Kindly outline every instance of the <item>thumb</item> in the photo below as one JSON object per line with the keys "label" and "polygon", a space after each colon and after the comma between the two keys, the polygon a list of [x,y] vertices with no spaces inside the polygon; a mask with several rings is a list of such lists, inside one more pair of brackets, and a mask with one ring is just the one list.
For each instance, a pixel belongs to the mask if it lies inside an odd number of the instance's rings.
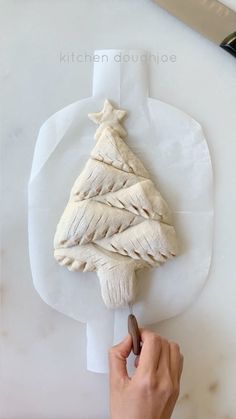
{"label": "thumb", "polygon": [[128,375],[126,365],[126,360],[128,357],[131,351],[132,347],[132,339],[130,335],[127,335],[123,341],[122,341],[118,344],[110,348],[109,353],[109,366],[111,379],[114,378],[118,378],[116,377],[123,378],[128,377]]}

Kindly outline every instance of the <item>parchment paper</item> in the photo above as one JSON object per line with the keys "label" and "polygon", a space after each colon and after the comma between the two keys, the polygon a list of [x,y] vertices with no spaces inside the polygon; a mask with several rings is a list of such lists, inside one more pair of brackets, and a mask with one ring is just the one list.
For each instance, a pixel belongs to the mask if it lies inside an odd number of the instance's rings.
{"label": "parchment paper", "polygon": [[[188,115],[174,107],[148,96],[148,85],[147,68],[148,54],[141,50],[106,50],[95,51],[96,61],[94,65],[93,88],[92,96],[72,104],[53,115],[41,127],[36,145],[29,185],[29,249],[33,280],[35,287],[45,302],[59,311],[79,321],[87,323],[87,369],[97,372],[107,372],[107,349],[127,334],[127,321],[128,309],[108,310],[102,301],[99,284],[96,273],[73,273],[59,266],[53,256],[53,239],[58,221],[66,205],[71,187],[87,160],[94,143],[95,126],[87,117],[87,113],[101,110],[106,97],[116,106],[128,110],[128,117],[124,124],[128,132],[127,144],[140,157],[162,195],[167,201],[172,211],[181,249],[180,255],[157,269],[150,271],[143,271],[139,276],[139,288],[137,302],[134,306],[134,311],[141,326],[152,324],[179,314],[193,301],[202,288],[207,278],[211,259],[212,245],[213,221],[212,193],[213,189],[212,170],[208,147],[200,125]],[[79,345],[77,336],[74,343]]]}

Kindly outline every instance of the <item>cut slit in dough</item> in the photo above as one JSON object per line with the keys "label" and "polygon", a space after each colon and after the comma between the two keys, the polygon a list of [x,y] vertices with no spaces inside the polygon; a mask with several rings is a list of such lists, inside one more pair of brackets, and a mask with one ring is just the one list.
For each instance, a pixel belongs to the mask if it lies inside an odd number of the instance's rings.
{"label": "cut slit in dough", "polygon": [[106,99],[102,112],[89,115],[92,120],[99,124],[95,137],[97,141],[89,159],[82,172],[76,180],[72,188],[69,201],[58,224],[54,240],[54,255],[59,264],[73,271],[96,271],[100,281],[102,297],[107,308],[114,308],[126,305],[135,301],[136,289],[136,280],[135,273],[137,269],[158,266],[177,254],[177,242],[174,228],[171,224],[171,215],[167,204],[155,187],[142,163],[128,147],[124,141],[126,133],[120,122],[125,115],[125,111],[114,109]]}

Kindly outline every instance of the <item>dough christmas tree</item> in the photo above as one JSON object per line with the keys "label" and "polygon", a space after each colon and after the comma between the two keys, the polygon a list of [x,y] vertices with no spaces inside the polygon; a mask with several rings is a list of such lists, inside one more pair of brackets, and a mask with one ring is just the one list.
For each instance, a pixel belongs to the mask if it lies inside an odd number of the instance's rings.
{"label": "dough christmas tree", "polygon": [[100,282],[103,300],[108,308],[119,307],[134,302],[136,291],[136,271],[140,269],[158,266],[177,254],[177,244],[175,230],[171,223],[170,212],[166,203],[152,182],[147,171],[141,162],[128,147],[125,141],[126,132],[121,123],[126,114],[125,110],[115,109],[107,99],[101,112],[89,114],[89,118],[99,125],[95,135],[96,144],[91,153],[90,157],[83,170],[76,180],[72,188],[69,201],[58,224],[54,241],[54,254],[57,261],[72,271],[96,271]]}

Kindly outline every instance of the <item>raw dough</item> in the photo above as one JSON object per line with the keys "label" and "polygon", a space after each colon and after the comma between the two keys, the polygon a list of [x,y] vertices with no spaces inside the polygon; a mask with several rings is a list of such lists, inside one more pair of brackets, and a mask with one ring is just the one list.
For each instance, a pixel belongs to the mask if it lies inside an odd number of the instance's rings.
{"label": "raw dough", "polygon": [[158,266],[177,254],[177,242],[174,228],[171,223],[171,215],[166,203],[150,179],[147,171],[141,162],[128,147],[124,140],[127,134],[121,122],[127,111],[115,109],[106,99],[102,112],[89,114],[89,118],[99,126],[95,134],[96,144],[87,163],[72,187],[69,201],[58,224],[54,240],[54,254],[57,261],[62,265],[73,271],[96,271],[100,281],[102,296],[107,308],[115,308],[134,302],[136,291],[136,282],[135,273],[137,269],[153,267]]}

